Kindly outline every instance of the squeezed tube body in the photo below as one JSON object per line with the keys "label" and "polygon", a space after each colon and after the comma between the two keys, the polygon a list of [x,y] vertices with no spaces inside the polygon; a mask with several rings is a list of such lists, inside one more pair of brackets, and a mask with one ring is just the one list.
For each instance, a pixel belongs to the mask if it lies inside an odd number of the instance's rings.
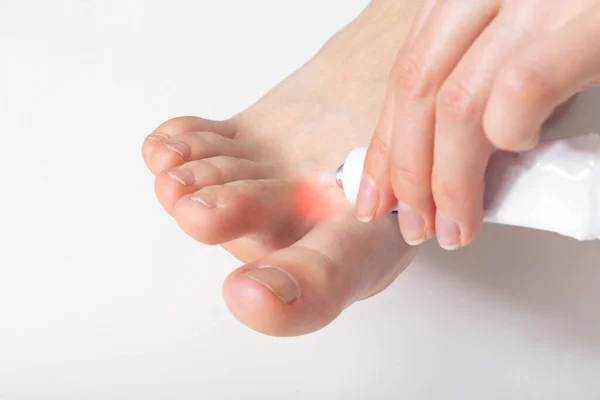
{"label": "squeezed tube body", "polygon": [[[486,173],[485,212],[484,222],[516,226],[553,232],[579,240],[593,240],[600,239],[600,134],[592,133],[586,135],[565,139],[543,142],[534,150],[521,153],[512,153],[497,151],[492,154]],[[338,181],[350,203],[355,204],[358,193],[366,151],[365,147],[353,149],[338,172]]]}

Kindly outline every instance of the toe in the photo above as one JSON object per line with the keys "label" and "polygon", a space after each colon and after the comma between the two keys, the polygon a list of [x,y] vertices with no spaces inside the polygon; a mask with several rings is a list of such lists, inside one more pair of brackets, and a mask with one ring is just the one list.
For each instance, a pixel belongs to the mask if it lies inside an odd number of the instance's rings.
{"label": "toe", "polygon": [[270,254],[259,261],[247,265],[232,273],[224,283],[223,294],[228,307],[239,320],[256,331],[275,336],[293,336],[313,332],[329,324],[347,307],[354,302],[370,296],[384,289],[405,269],[414,256],[415,250],[404,243],[393,219],[386,218],[364,226],[351,216],[341,215],[324,221],[297,243],[287,248]]}
{"label": "toe", "polygon": [[155,183],[155,192],[161,204],[166,211],[171,215],[177,201],[182,197],[193,193],[205,187],[225,184],[233,181],[262,179],[270,176],[273,168],[265,164],[229,156],[219,156],[188,162],[177,168],[164,171],[157,175]]}
{"label": "toe", "polygon": [[156,128],[144,141],[142,148],[142,152],[143,158],[147,166],[150,167],[151,156],[156,146],[163,141],[169,139],[170,137],[189,132],[209,131],[228,138],[233,138],[235,131],[233,123],[226,121],[216,121],[204,119],[197,117],[189,117],[178,117],[167,121]]}
{"label": "toe", "polygon": [[242,180],[220,185],[206,187],[190,195],[181,197],[174,205],[173,214],[180,227],[193,238],[205,244],[221,244],[245,236],[260,235],[262,240],[271,242],[281,248],[281,243],[291,244],[288,241],[290,237],[297,237],[308,229],[304,219],[296,213],[295,200],[295,182],[276,179],[264,179],[262,180]]}
{"label": "toe", "polygon": [[250,143],[243,143],[237,140],[228,138],[213,132],[204,131],[200,132],[188,132],[162,139],[155,144],[148,165],[151,171],[156,174],[168,169],[174,168],[187,162],[211,157],[222,156],[227,156],[241,158],[246,158],[252,155],[252,147]]}

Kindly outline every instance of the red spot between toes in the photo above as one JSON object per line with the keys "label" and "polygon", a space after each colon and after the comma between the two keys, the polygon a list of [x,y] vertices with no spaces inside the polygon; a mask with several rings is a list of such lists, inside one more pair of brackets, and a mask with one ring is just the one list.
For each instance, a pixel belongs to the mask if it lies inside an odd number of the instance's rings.
{"label": "red spot between toes", "polygon": [[295,204],[294,208],[297,218],[314,222],[317,222],[329,216],[336,211],[336,207],[334,203],[331,199],[331,195],[327,189],[312,182],[307,180],[303,181],[299,181],[295,186],[292,192],[292,198]]}

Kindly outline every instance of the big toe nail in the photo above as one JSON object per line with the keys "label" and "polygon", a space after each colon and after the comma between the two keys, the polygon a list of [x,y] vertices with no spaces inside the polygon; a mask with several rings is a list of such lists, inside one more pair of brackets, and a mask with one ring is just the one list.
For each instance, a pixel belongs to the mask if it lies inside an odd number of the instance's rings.
{"label": "big toe nail", "polygon": [[410,262],[415,253],[414,249],[403,243],[396,222],[389,220],[379,220],[367,225],[360,223],[352,214],[329,219],[318,225],[296,244],[268,255],[264,259],[241,268],[228,277],[223,288],[223,295],[230,310],[240,321],[256,331],[275,336],[293,336],[313,332],[329,324],[347,307],[354,302],[375,294],[387,287]]}

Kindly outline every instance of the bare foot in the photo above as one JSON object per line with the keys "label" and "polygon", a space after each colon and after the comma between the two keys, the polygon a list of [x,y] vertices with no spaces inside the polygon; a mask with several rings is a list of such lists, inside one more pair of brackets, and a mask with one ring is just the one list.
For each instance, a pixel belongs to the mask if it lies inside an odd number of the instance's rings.
{"label": "bare foot", "polygon": [[156,176],[156,195],[165,209],[191,237],[205,244],[220,244],[233,255],[247,264],[232,273],[224,284],[223,292],[227,305],[236,317],[251,328],[270,335],[287,336],[312,332],[326,325],[354,302],[376,294],[390,284],[413,258],[414,252],[401,238],[395,218],[384,219],[367,224],[359,223],[346,204],[339,188],[318,190],[321,172],[334,171],[353,147],[368,144],[382,104],[388,74],[418,5],[386,0],[373,2],[356,20],[331,39],[314,58],[251,107],[227,121],[210,121],[195,117],[174,118],[159,126],[143,143],[143,154],[146,164]]}

